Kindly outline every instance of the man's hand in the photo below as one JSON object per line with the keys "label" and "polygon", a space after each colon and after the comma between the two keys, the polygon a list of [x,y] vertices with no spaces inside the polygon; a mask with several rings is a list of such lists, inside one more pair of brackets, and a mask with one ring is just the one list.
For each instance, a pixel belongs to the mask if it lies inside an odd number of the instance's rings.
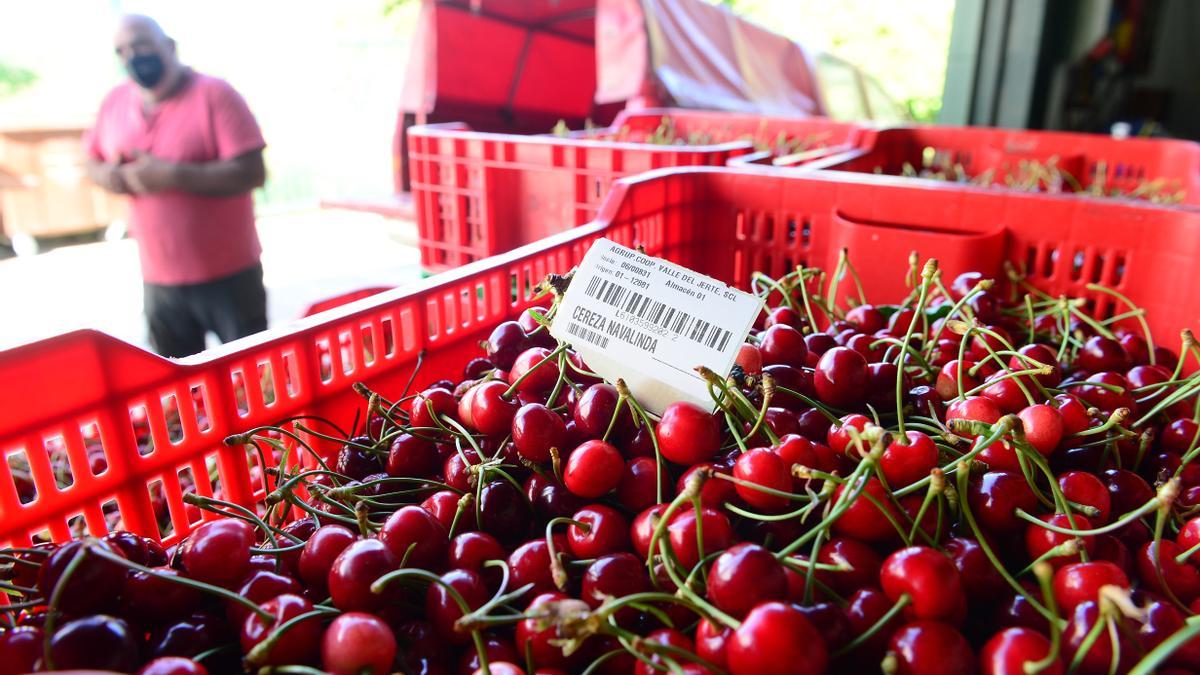
{"label": "man's hand", "polygon": [[152,155],[142,153],[137,156],[135,160],[118,168],[121,179],[131,192],[138,194],[164,191],[176,187],[177,165],[157,158]]}

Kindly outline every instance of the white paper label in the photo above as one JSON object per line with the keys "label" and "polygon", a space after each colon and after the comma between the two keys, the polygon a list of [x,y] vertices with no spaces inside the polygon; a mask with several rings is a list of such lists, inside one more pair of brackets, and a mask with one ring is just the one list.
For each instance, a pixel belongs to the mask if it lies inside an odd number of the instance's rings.
{"label": "white paper label", "polygon": [[594,243],[577,269],[551,327],[551,335],[572,345],[592,370],[610,380],[623,379],[640,405],[657,414],[672,402],[685,400],[710,410],[715,406],[705,381],[694,370],[702,364],[723,377],[727,376],[762,304],[762,299],[670,262],[651,257],[602,238]]}

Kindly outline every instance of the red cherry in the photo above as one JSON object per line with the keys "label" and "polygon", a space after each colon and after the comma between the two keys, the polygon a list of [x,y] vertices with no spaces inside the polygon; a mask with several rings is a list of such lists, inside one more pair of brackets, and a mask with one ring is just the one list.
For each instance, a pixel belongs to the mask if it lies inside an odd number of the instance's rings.
{"label": "red cherry", "polygon": [[324,591],[330,570],[335,560],[341,552],[358,538],[356,534],[342,525],[330,524],[318,528],[305,544],[298,565],[299,578],[309,587]]}
{"label": "red cherry", "polygon": [[745,343],[739,347],[738,353],[735,359],[735,365],[740,366],[745,374],[752,375],[757,375],[761,373],[763,368],[763,356],[761,351],[755,344]]}
{"label": "red cherry", "polygon": [[[1035,524],[1031,523],[1027,526],[1025,536],[1026,550],[1031,559],[1036,559],[1047,553],[1052,549],[1077,538],[1069,535],[1056,532]],[[1084,516],[1074,513],[1069,519],[1066,514],[1040,515],[1040,519],[1056,527],[1072,529],[1072,522],[1075,530],[1087,530],[1092,528],[1091,522]],[[1045,560],[1056,568],[1079,560],[1079,554],[1058,554]],[[1093,545],[1093,537],[1081,537],[1081,550],[1091,553]]]}
{"label": "red cherry", "polygon": [[204,523],[191,534],[181,547],[180,556],[189,577],[208,583],[226,586],[235,583],[243,578],[249,569],[250,549],[255,543],[255,528],[242,520],[227,518]]}
{"label": "red cherry", "polygon": [[571,452],[563,472],[563,483],[573,494],[589,499],[599,497],[615,489],[620,482],[625,464],[620,452],[612,445],[601,440],[590,440],[580,445]]}
{"label": "red cherry", "polygon": [[1053,589],[1056,601],[1065,613],[1075,612],[1076,607],[1083,603],[1097,600],[1100,589],[1105,585],[1115,585],[1124,588],[1129,588],[1129,580],[1121,569],[1112,563],[1104,561],[1093,561],[1084,563],[1074,563],[1060,568],[1055,574],[1053,581]]}
{"label": "red cherry", "polygon": [[410,423],[412,427],[438,429],[445,424],[439,419],[443,416],[453,416],[457,411],[457,403],[451,391],[441,388],[429,388],[416,395],[409,404]]}
{"label": "red cherry", "polygon": [[436,520],[448,531],[452,524],[462,498],[458,493],[450,490],[441,490],[429,496],[421,503],[420,507],[431,513]]}
{"label": "red cherry", "polygon": [[655,525],[667,508],[665,504],[657,504],[642,511],[633,519],[630,529],[630,538],[634,551],[641,557],[646,559],[649,555],[649,548]]}
{"label": "red cherry", "polygon": [[845,314],[845,320],[857,328],[864,333],[873,333],[885,327],[885,320],[881,312],[869,303],[852,308]]}
{"label": "red cherry", "polygon": [[763,602],[774,600],[786,600],[788,593],[788,582],[782,565],[770,551],[755,544],[742,542],[724,551],[713,564],[708,579],[707,595],[710,601],[721,610],[737,618],[744,616],[755,606]]}
{"label": "red cherry", "polygon": [[[888,517],[896,520],[899,514],[897,509],[880,481],[875,478],[868,478],[862,492],[854,499],[834,524],[835,533],[865,541],[883,541],[897,536],[897,531]],[[833,500],[837,501],[846,489],[857,491],[861,476],[852,487],[848,488],[849,483],[844,483],[837,488]],[[886,512],[876,505],[882,505]]]}
{"label": "red cherry", "polygon": [[720,433],[714,416],[693,403],[677,402],[667,406],[656,428],[660,451],[666,459],[677,464],[690,465],[710,460],[720,448]]}
{"label": "red cherry", "polygon": [[1076,434],[1088,428],[1090,419],[1087,412],[1087,406],[1077,397],[1071,394],[1059,394],[1049,403],[1059,411],[1063,419],[1063,437]]}
{"label": "red cherry", "polygon": [[1066,499],[1074,503],[1093,507],[1098,511],[1097,515],[1088,517],[1091,522],[1097,524],[1102,524],[1108,521],[1111,508],[1111,498],[1104,484],[1093,474],[1082,471],[1068,471],[1058,475],[1058,484]]}
{"label": "red cherry", "polygon": [[1048,405],[1039,404],[1023,408],[1018,415],[1021,420],[1026,439],[1042,456],[1049,457],[1057,447],[1063,436],[1063,419],[1061,413],[1056,409]]}
{"label": "red cherry", "polygon": [[531,403],[521,407],[514,416],[512,426],[512,440],[521,456],[533,462],[546,462],[551,460],[551,448],[556,448],[561,451],[565,450],[566,434],[566,425],[562,418],[541,404]]}
{"label": "red cherry", "polygon": [[[675,513],[668,526],[669,541],[676,556],[685,568],[691,569],[699,562],[702,556],[697,539],[698,533],[696,509],[688,509]],[[711,508],[702,506],[699,510],[702,535],[703,554],[707,555],[728,548],[732,542],[733,534],[728,518],[722,513]]]}
{"label": "red cherry", "polygon": [[882,563],[880,556],[870,547],[853,539],[834,537],[822,545],[817,557],[817,562],[832,565],[839,565],[847,568],[839,571],[829,571],[821,570],[816,573],[816,578],[831,587],[843,596],[848,595],[861,588],[877,584]]}
{"label": "red cherry", "polygon": [[977,365],[974,361],[953,359],[942,366],[935,381],[935,388],[939,396],[945,401],[949,401],[958,397],[960,391],[959,386],[960,378],[962,383],[962,392],[969,391],[979,386],[982,376],[973,376],[969,374]]}
{"label": "red cherry", "polygon": [[333,675],[358,675],[365,672],[374,673],[387,673],[392,671],[397,649],[395,636],[387,624],[374,615],[357,612],[348,612],[337,617],[327,629],[322,641],[322,666]]}
{"label": "red cherry", "polygon": [[[1050,374],[1039,374],[1032,376],[1047,387],[1056,386],[1061,380],[1061,370],[1058,363],[1056,351],[1043,344],[1035,343],[1019,347],[1018,353],[1042,364],[1053,368],[1054,372]],[[1026,370],[1034,366],[1015,355],[1010,358],[1008,366],[1012,370]]]}
{"label": "red cherry", "polygon": [[[695,650],[691,639],[679,631],[672,629],[659,629],[646,636],[646,641],[652,644],[669,646],[677,650],[692,654]],[[660,672],[659,668],[666,668],[666,663],[659,653],[647,649],[641,653],[649,660],[652,665],[639,660],[634,668],[634,675],[653,675]]]}
{"label": "red cherry", "polygon": [[548,363],[544,363],[552,352],[544,347],[532,347],[518,355],[509,371],[508,382],[513,383],[520,382],[516,386],[516,391],[526,394],[536,394],[549,392],[556,384],[561,374],[555,358],[550,358]]}
{"label": "red cherry", "polygon": [[[840,418],[840,424],[830,425],[826,438],[829,447],[838,454],[851,454],[855,456],[860,455],[857,447],[852,448],[853,437],[850,432],[852,428],[856,434],[861,434],[871,422],[870,418],[860,414],[849,414]],[[864,451],[869,449],[864,441]]]}
{"label": "red cherry", "polygon": [[727,669],[726,652],[726,647],[733,633],[731,629],[705,619],[701,619],[696,629],[695,644],[697,655],[719,668]]}
{"label": "red cherry", "polygon": [[845,347],[835,347],[823,353],[817,364],[814,377],[814,385],[820,399],[824,402],[836,407],[843,408],[851,407],[861,402],[867,393],[868,377],[867,361],[860,353]]}
{"label": "red cherry", "polygon": [[975,657],[967,641],[957,630],[939,621],[921,620],[904,625],[892,635],[888,651],[896,657],[896,675],[951,675],[974,672]]}
{"label": "red cherry", "polygon": [[958,419],[981,422],[987,424],[996,424],[1002,415],[1001,411],[991,399],[980,396],[969,396],[964,399],[955,401],[948,406],[945,416],[947,421]]}
{"label": "red cherry", "polygon": [[[552,574],[549,547],[544,539],[534,539],[519,546],[508,556],[508,563],[511,571],[510,588],[519,588],[529,584],[534,585],[526,595],[538,594],[554,590],[555,586]],[[569,551],[569,547],[562,535],[555,534],[556,553],[562,554]]]}
{"label": "red cherry", "polygon": [[[994,403],[1002,413],[1016,413],[1029,403],[1017,382],[1018,378],[1008,376],[1004,373],[998,373],[989,378],[990,384],[980,392],[981,396],[988,399]],[[1027,389],[1032,386],[1028,379],[1021,378]]]}
{"label": "red cherry", "polygon": [[470,416],[476,430],[488,436],[497,436],[511,432],[513,419],[519,406],[517,400],[504,398],[508,385],[501,381],[493,380],[475,386],[471,395]]}
{"label": "red cherry", "polygon": [[908,615],[921,619],[947,619],[954,616],[965,598],[956,567],[950,559],[938,550],[923,546],[912,546],[892,553],[884,562],[879,577],[883,590],[891,601],[898,601],[904,594],[908,594],[912,601],[906,611]]}
{"label": "red cherry", "polygon": [[828,655],[821,635],[798,609],[782,602],[767,602],[754,607],[736,630],[726,646],[726,657],[731,672],[735,675],[764,675],[783,674],[798,675],[819,674],[825,671]]}
{"label": "red cherry", "polygon": [[788,325],[776,324],[767,328],[760,336],[759,348],[765,364],[780,364],[801,367],[805,365],[808,351],[804,337],[798,330]]}
{"label": "red cherry", "polygon": [[272,599],[259,606],[272,616],[272,621],[265,620],[256,613],[249,613],[241,630],[241,646],[244,653],[248,653],[270,636],[274,641],[269,649],[253,663],[260,666],[308,663],[314,659],[321,644],[322,629],[320,617],[315,615],[292,624],[285,632],[279,633],[274,628],[313,610],[313,605],[307,600],[297,595],[285,594]]}
{"label": "red cherry", "polygon": [[1086,382],[1095,384],[1088,384],[1078,387],[1074,390],[1077,395],[1086,402],[1098,408],[1103,412],[1110,413],[1119,408],[1128,408],[1132,411],[1136,411],[1136,403],[1130,391],[1131,387],[1124,376],[1116,372],[1101,372],[1088,377]]}
{"label": "red cherry", "polygon": [[1163,449],[1176,454],[1183,455],[1195,447],[1200,439],[1200,427],[1190,419],[1176,419],[1164,427],[1159,437],[1159,444]]}
{"label": "red cherry", "polygon": [[596,558],[602,555],[627,550],[629,546],[629,523],[620,512],[610,507],[599,504],[593,504],[574,513],[573,520],[583,523],[582,527],[573,523],[568,526],[567,533],[570,550],[576,557],[584,559]]}
{"label": "red cherry", "polygon": [[928,476],[930,471],[938,465],[938,450],[930,437],[919,431],[907,430],[904,439],[895,439],[887,446],[879,460],[879,465],[890,488],[897,489],[910,485]]}
{"label": "red cherry", "polygon": [[478,574],[467,570],[452,570],[440,576],[441,583],[431,583],[427,589],[425,605],[426,616],[440,639],[450,644],[460,645],[470,642],[471,638],[470,632],[459,629],[455,624],[465,613],[445,586],[452,587],[466,603],[470,610],[478,609],[490,598],[486,586]]}
{"label": "red cherry", "polygon": [[[996,634],[985,644],[980,657],[983,675],[1027,675],[1026,664],[1040,663],[1050,654],[1052,646],[1049,640],[1042,634],[1028,628],[1016,627],[1006,629]],[[1056,658],[1037,672],[1049,675],[1063,675],[1064,669],[1060,659]]]}
{"label": "red cherry", "polygon": [[[569,662],[560,645],[550,643],[559,639],[555,627],[538,618],[529,618],[519,621],[516,630],[516,643],[522,646],[521,653],[527,653],[535,666],[539,668],[566,668]],[[532,616],[545,612],[548,604],[570,599],[564,593],[548,592],[536,596],[526,609],[525,614]]]}
{"label": "red cherry", "polygon": [[344,611],[369,611],[378,609],[386,605],[386,594],[374,594],[370,587],[379,577],[398,568],[398,562],[383,543],[376,539],[362,539],[352,543],[341,552],[334,561],[328,575],[327,585],[335,607]]}
{"label": "red cherry", "polygon": [[188,658],[173,656],[167,656],[154,659],[137,671],[137,675],[208,675],[208,670],[202,665]]}
{"label": "red cherry", "polygon": [[[786,492],[792,488],[792,480],[788,470],[783,461],[777,454],[766,448],[754,448],[740,455],[734,465],[733,472],[734,477],[751,484],[774,490]],[[788,503],[788,498],[764,492],[747,485],[738,482],[735,486],[736,492],[745,502],[753,507],[769,512],[781,511]]]}

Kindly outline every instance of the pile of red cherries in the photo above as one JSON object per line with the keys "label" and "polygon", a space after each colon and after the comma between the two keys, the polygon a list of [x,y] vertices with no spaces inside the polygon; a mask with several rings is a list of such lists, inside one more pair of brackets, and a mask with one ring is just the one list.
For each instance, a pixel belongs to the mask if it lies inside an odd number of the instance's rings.
{"label": "pile of red cherries", "polygon": [[189,494],[187,504],[216,513],[172,547],[125,531],[0,551],[0,674],[40,670],[97,669],[160,675],[210,673],[723,673],[744,674],[848,672],[1026,674],[1200,672],[1200,525],[1200,380],[1185,363],[1200,356],[1191,334],[1184,331],[1179,354],[1154,344],[1138,307],[1106,288],[1119,313],[1106,320],[1088,314],[1089,301],[1048,296],[1014,276],[1001,284],[967,273],[945,283],[933,260],[920,269],[913,263],[907,296],[894,305],[871,305],[858,296],[835,306],[831,285],[846,276],[802,268],[778,280],[756,275],[753,286],[768,302],[727,376],[698,368],[713,396],[711,409],[679,401],[655,415],[620,381],[604,382],[571,347],[549,336],[555,303],[499,325],[457,378],[431,382],[418,370],[399,392],[377,392],[356,384],[364,402],[358,420],[293,419],[226,439],[262,462],[268,497],[255,509]]}

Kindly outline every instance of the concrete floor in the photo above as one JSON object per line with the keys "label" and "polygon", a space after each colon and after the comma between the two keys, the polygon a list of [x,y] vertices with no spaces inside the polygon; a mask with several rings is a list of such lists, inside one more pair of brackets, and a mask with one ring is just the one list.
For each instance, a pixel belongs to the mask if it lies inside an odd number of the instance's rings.
{"label": "concrete floor", "polygon": [[[258,226],[264,250],[263,261],[271,326],[299,318],[310,304],[347,292],[370,286],[398,286],[420,278],[415,224],[358,212],[315,210],[259,217]],[[0,259],[0,350],[78,328],[94,328],[149,349],[142,309],[142,292],[135,241],[127,240],[57,246],[35,256]]]}

